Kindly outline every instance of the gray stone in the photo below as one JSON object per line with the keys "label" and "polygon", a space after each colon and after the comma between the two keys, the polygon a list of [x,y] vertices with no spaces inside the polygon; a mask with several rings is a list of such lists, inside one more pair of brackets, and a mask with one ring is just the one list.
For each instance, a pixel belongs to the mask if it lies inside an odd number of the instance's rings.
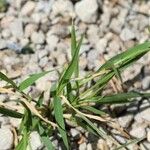
{"label": "gray stone", "polygon": [[35,131],[31,133],[30,136],[30,142],[31,148],[32,150],[36,150],[42,147],[42,145],[39,134],[37,134],[39,133]]}
{"label": "gray stone", "polygon": [[87,33],[89,42],[93,45],[94,45],[98,42],[99,38],[99,27],[96,25],[89,25],[88,28]]}
{"label": "gray stone", "polygon": [[85,142],[79,145],[79,150],[86,150],[87,147]]}
{"label": "gray stone", "polygon": [[129,132],[131,136],[138,138],[142,138],[142,137],[146,136],[146,134],[145,127],[141,125],[142,126],[137,126],[132,128],[130,132]]}
{"label": "gray stone", "polygon": [[118,118],[119,123],[123,128],[127,128],[130,124],[133,119],[133,115],[131,114],[132,115],[129,114]]}
{"label": "gray stone", "polygon": [[103,53],[106,51],[107,41],[107,39],[105,38],[101,38],[103,39],[100,39],[96,45],[96,50],[97,48],[98,52],[102,54]]}
{"label": "gray stone", "polygon": [[123,23],[116,18],[112,19],[112,20],[109,27],[112,31],[118,34],[120,33],[123,25]]}
{"label": "gray stone", "polygon": [[128,28],[124,28],[121,33],[120,36],[120,38],[124,41],[126,41],[131,40],[135,38],[135,34],[132,30]]}
{"label": "gray stone", "polygon": [[9,29],[6,29],[2,30],[2,37],[6,39],[8,39],[11,35],[11,33]]}
{"label": "gray stone", "polygon": [[39,50],[38,53],[38,58],[41,59],[43,57],[48,55],[48,51],[44,49],[45,50]]}
{"label": "gray stone", "polygon": [[31,36],[34,31],[35,33],[38,27],[37,25],[33,24],[27,24],[25,27],[25,37],[27,37],[27,38]]}
{"label": "gray stone", "polygon": [[23,24],[21,19],[17,19],[13,21],[10,26],[10,29],[13,36],[19,39],[23,36]]}
{"label": "gray stone", "polygon": [[1,39],[0,40],[0,50],[1,50],[7,47],[6,44],[7,46],[7,42],[5,40]]}
{"label": "gray stone", "polygon": [[27,15],[31,15],[31,14],[35,8],[36,4],[34,1],[27,1],[24,5],[21,10],[21,14],[26,16]]}
{"label": "gray stone", "polygon": [[31,38],[32,42],[36,44],[43,44],[45,40],[45,36],[42,31],[38,31],[40,32],[33,32]]}
{"label": "gray stone", "polygon": [[125,137],[124,139],[123,137],[119,135],[115,135],[115,139],[118,141],[120,141],[118,142],[123,144],[126,143]]}
{"label": "gray stone", "polygon": [[96,0],[83,0],[78,2],[77,2],[75,6],[75,11],[79,18],[84,22],[88,23],[92,23],[96,22],[97,17],[98,13],[97,10],[98,12],[98,4]]}
{"label": "gray stone", "polygon": [[149,122],[150,122],[150,114],[149,116],[150,112],[150,107],[147,109],[143,110],[140,114],[141,118],[146,121]]}
{"label": "gray stone", "polygon": [[142,81],[142,86],[143,90],[145,90],[149,88],[150,86],[150,76],[146,76]]}
{"label": "gray stone", "polygon": [[93,144],[89,143],[88,142],[86,150],[92,150],[92,145]]}
{"label": "gray stone", "polygon": [[0,149],[3,150],[12,149],[13,143],[13,134],[10,129],[4,127],[0,129]]}
{"label": "gray stone", "polygon": [[53,19],[60,14],[64,17],[68,18],[69,17],[74,18],[75,15],[74,14],[73,5],[71,1],[67,0],[57,0],[56,2],[55,0],[52,6],[52,8],[51,19],[55,20]]}
{"label": "gray stone", "polygon": [[39,62],[39,66],[43,68],[44,67],[45,67],[48,62],[48,57],[46,56],[42,58],[41,58]]}
{"label": "gray stone", "polygon": [[77,129],[71,128],[70,133],[72,137],[77,137],[78,136],[79,138],[80,134],[80,133]]}
{"label": "gray stone", "polygon": [[59,38],[58,37],[54,35],[49,35],[48,33],[46,40],[47,43],[50,51],[53,51],[56,47],[59,40]]}

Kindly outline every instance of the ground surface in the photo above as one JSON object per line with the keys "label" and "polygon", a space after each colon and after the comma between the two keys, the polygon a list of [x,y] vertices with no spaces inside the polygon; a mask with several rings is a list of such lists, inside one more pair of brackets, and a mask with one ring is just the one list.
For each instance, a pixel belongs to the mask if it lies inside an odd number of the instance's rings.
{"label": "ground surface", "polygon": [[[81,50],[80,65],[81,75],[83,75],[87,72],[96,70],[104,61],[103,56],[106,60],[115,55],[138,43],[142,43],[150,38],[147,28],[150,23],[150,0],[103,0],[50,0],[49,1],[43,0],[35,1],[25,0],[8,0],[8,7],[6,12],[0,12],[0,70],[11,78],[15,79],[16,82],[19,82],[30,74],[42,71],[43,70],[49,70],[57,66],[63,66],[70,58],[70,36],[69,32],[72,18],[74,18],[78,36],[85,32],[85,38]],[[145,137],[140,146],[140,150],[143,147],[150,149],[150,105],[147,100],[143,100],[130,106],[123,106],[124,112],[116,112],[117,120],[122,127],[126,128],[133,137]],[[127,70],[123,75],[123,81],[129,81],[129,89],[136,89],[140,91],[149,91],[150,85],[150,54],[148,54]],[[101,149],[107,141],[93,137],[78,127],[70,129],[72,144],[72,149],[86,150]],[[13,136],[10,128],[12,125],[18,128],[20,120],[0,116],[0,150],[8,149],[12,149],[13,141]],[[49,96],[49,90],[48,92],[49,85],[57,79],[57,74],[52,72],[51,76],[46,76],[38,81],[35,86],[30,89],[32,93],[33,97],[37,97],[42,90],[46,91],[45,96],[45,100],[47,100]],[[33,132],[31,136],[31,145],[33,150],[40,149],[42,145],[37,133]],[[34,54],[23,54],[21,50],[24,47],[29,44],[34,51]],[[55,138],[54,144],[61,149],[59,140]],[[0,101],[5,101],[8,97],[4,95],[0,95]],[[123,143],[124,139],[117,135],[118,140]],[[137,149],[135,147],[129,146],[131,150]],[[111,143],[107,143],[110,147],[107,149],[111,149]],[[83,141],[78,142],[82,136]],[[10,105],[15,105],[10,101]],[[0,85],[4,85],[1,81]]]}

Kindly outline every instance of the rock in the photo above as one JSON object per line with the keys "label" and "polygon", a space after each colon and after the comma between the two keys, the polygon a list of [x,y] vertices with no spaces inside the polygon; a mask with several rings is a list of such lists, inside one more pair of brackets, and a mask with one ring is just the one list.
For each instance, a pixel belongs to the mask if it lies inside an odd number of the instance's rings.
{"label": "rock", "polygon": [[39,62],[39,66],[43,68],[45,67],[48,62],[48,57],[46,56],[42,58],[41,58]]}
{"label": "rock", "polygon": [[39,133],[35,131],[31,133],[30,136],[30,141],[31,149],[34,150],[40,149],[42,146],[42,145],[39,134],[37,134]]}
{"label": "rock", "polygon": [[75,5],[75,11],[78,16],[81,20],[82,21],[86,23],[92,23],[96,22],[98,15],[98,4],[96,0],[84,0],[77,2]]}
{"label": "rock", "polygon": [[129,114],[118,118],[119,124],[124,128],[128,128],[130,124],[133,119],[133,115],[131,114],[132,115]]}
{"label": "rock", "polygon": [[34,24],[27,24],[25,27],[25,37],[27,37],[27,38],[31,36],[33,32],[36,32],[38,28],[38,26]]}
{"label": "rock", "polygon": [[36,6],[35,11],[40,12],[40,11],[45,13],[48,14],[49,14],[52,7],[52,5],[54,2],[54,0],[50,0],[52,1],[39,1]]}
{"label": "rock", "polygon": [[23,36],[23,24],[21,19],[17,19],[13,21],[10,26],[10,29],[13,36],[19,39]]}
{"label": "rock", "polygon": [[112,19],[112,20],[109,27],[112,31],[118,34],[120,33],[122,28],[123,24],[121,21],[116,18]]}
{"label": "rock", "polygon": [[38,44],[43,44],[45,40],[45,36],[42,31],[38,31],[40,32],[33,32],[31,36],[31,39],[33,43]]}
{"label": "rock", "polygon": [[21,123],[21,119],[10,117],[9,117],[11,125],[16,128],[19,129]]}
{"label": "rock", "polygon": [[[31,17],[33,22],[36,24],[40,24],[42,21],[47,19],[47,16],[47,15],[41,12],[35,12],[37,13],[33,13]],[[47,20],[47,21],[48,21],[49,20]],[[46,21],[45,20],[45,22],[46,22]]]}
{"label": "rock", "polygon": [[142,126],[136,126],[135,128],[135,126],[131,129],[130,134],[132,136],[137,138],[141,138],[145,136],[146,136],[146,134],[145,127],[141,125]]}
{"label": "rock", "polygon": [[2,37],[6,39],[8,39],[11,35],[11,33],[9,29],[6,29],[2,30]]}
{"label": "rock", "polygon": [[77,129],[73,128],[71,128],[70,133],[73,138],[78,139],[79,139],[80,135],[80,133]]}
{"label": "rock", "polygon": [[48,55],[48,51],[44,49],[45,50],[42,50],[38,51],[38,57],[39,59],[43,58],[43,57]]}
{"label": "rock", "polygon": [[57,59],[57,63],[58,65],[62,65],[65,64],[66,60],[66,55],[64,53],[60,53],[56,58]]}
{"label": "rock", "polygon": [[0,129],[0,149],[3,150],[12,149],[13,143],[13,135],[10,129],[4,127]]}
{"label": "rock", "polygon": [[140,114],[141,118],[146,121],[149,122],[150,122],[150,114],[149,116],[150,112],[150,107],[147,109],[143,110]]}
{"label": "rock", "polygon": [[0,50],[2,50],[6,48],[7,46],[7,42],[5,40],[1,39],[0,40]]}
{"label": "rock", "polygon": [[52,6],[52,11],[51,16],[53,19],[60,14],[64,17],[68,18],[69,17],[74,18],[75,14],[74,16],[73,6],[72,2],[68,0],[57,0],[56,2],[55,0]]}
{"label": "rock", "polygon": [[57,36],[53,35],[51,35],[47,34],[47,36],[46,41],[51,52],[52,51],[53,51],[56,47],[59,40],[59,38]]}
{"label": "rock", "polygon": [[[4,116],[0,116],[0,124],[1,126],[5,126],[9,124],[10,124],[10,122],[9,118]],[[0,98],[1,98],[1,97],[0,96]],[[6,98],[5,97],[5,99],[6,99]],[[2,101],[2,100],[1,99],[1,101]]]}
{"label": "rock", "polygon": [[126,142],[125,138],[123,138],[123,137],[119,135],[115,135],[115,138],[118,142],[119,140],[119,143],[125,144]]}
{"label": "rock", "polygon": [[99,27],[96,25],[89,25],[88,27],[87,34],[89,42],[93,45],[96,45],[97,41],[98,43],[99,37]]}
{"label": "rock", "polygon": [[36,5],[37,4],[33,1],[27,1],[24,5],[21,10],[21,14],[25,16],[27,15],[31,15],[31,14],[33,11]]}
{"label": "rock", "polygon": [[150,86],[150,76],[146,76],[142,81],[142,86],[143,90],[147,90]]}
{"label": "rock", "polygon": [[49,31],[47,34],[47,36],[56,35],[60,38],[63,39],[61,38],[65,38],[70,34],[69,29],[67,24],[55,24]]}
{"label": "rock", "polygon": [[104,53],[106,50],[107,43],[107,39],[105,38],[101,38],[103,39],[100,39],[96,45],[96,48],[100,54]]}
{"label": "rock", "polygon": [[92,150],[92,145],[93,144],[89,143],[88,142],[86,150]]}
{"label": "rock", "polygon": [[86,146],[87,147],[85,142],[79,145],[79,150],[86,150]]}
{"label": "rock", "polygon": [[120,38],[124,41],[126,41],[131,40],[135,38],[135,34],[132,30],[128,28],[124,28],[121,33],[120,36]]}

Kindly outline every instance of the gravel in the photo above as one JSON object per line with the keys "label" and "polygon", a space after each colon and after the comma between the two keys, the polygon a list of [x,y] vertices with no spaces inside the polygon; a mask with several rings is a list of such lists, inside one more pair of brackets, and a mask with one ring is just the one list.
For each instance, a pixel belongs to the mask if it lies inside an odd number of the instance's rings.
{"label": "gravel", "polygon": [[[103,61],[100,56],[103,55],[106,60],[117,54],[138,43],[142,43],[150,38],[147,28],[149,26],[150,2],[145,0],[141,2],[137,1],[132,2],[131,0],[126,1],[122,0],[117,1],[87,0],[52,0],[48,1],[16,0],[17,1],[8,0],[9,5],[7,10],[0,14],[0,59],[0,69],[10,77],[15,79],[17,83],[31,74],[39,72],[43,70],[49,70],[53,69],[53,66],[59,66],[61,67],[66,64],[71,57],[70,38],[70,31],[71,21],[74,20],[78,40],[82,33],[86,33],[80,53],[80,65],[81,75],[85,75],[89,71],[98,69],[102,65]],[[139,100],[131,105],[115,105],[111,107],[116,115],[116,121],[133,136],[136,137],[148,136],[141,143],[150,150],[149,130],[147,130],[150,120],[150,106],[147,100]],[[124,81],[134,81],[129,86],[129,90],[132,90],[136,88],[140,91],[149,92],[150,82],[150,75],[149,54],[122,74]],[[93,138],[87,136],[84,143],[77,145],[77,141],[81,134],[85,134],[85,132],[82,128],[73,126],[69,128],[69,134],[71,135],[72,145],[76,145],[80,149],[85,149],[89,150],[94,149],[101,149],[105,147],[107,149],[114,149],[112,143],[101,139],[97,141]],[[5,126],[13,126],[18,128],[21,120],[0,115],[0,124],[1,126],[0,135],[2,131],[3,138],[0,142],[0,148],[12,149],[13,143],[13,136],[10,129]],[[51,72],[50,75],[47,75],[36,82],[36,85],[26,91],[32,90],[31,95],[36,98],[43,91],[45,91],[44,98],[45,104],[49,99],[49,89],[54,81],[58,79],[58,76],[56,72]],[[42,149],[42,144],[37,133],[33,131],[31,138],[31,147],[34,149]],[[34,54],[22,54],[21,49],[28,44],[34,51]],[[54,144],[57,148],[61,146],[58,140],[53,137]],[[9,97],[0,95],[0,99],[3,103]],[[124,141],[121,136],[117,136],[116,139],[123,143]],[[129,149],[134,149],[135,145],[131,145]],[[6,83],[0,82],[1,86]],[[94,139],[94,145],[92,142]]]}
{"label": "gravel", "polygon": [[135,38],[135,34],[132,30],[128,28],[124,28],[121,33],[120,36],[120,37],[123,41],[127,41],[131,40]]}
{"label": "gravel", "polygon": [[1,128],[0,129],[0,146],[1,150],[5,150],[12,149],[13,143],[13,135],[10,129],[5,127]]}
{"label": "gravel", "polygon": [[39,134],[35,131],[31,133],[30,136],[30,145],[32,150],[36,150],[42,148],[42,145]]}
{"label": "gravel", "polygon": [[75,6],[75,11],[78,17],[84,22],[88,23],[92,23],[96,22],[98,15],[98,4],[96,0],[91,0],[93,1],[89,0],[83,0],[78,2],[77,2]]}

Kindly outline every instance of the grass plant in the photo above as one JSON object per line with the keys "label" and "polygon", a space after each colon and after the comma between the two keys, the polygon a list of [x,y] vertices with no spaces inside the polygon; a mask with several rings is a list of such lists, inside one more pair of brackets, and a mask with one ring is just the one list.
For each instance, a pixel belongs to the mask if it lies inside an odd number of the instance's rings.
{"label": "grass plant", "polygon": [[[8,94],[9,96],[16,95],[16,103],[23,108],[24,111],[16,110],[7,107],[7,103],[0,102],[0,113],[4,115],[4,116],[8,116],[21,119],[20,127],[17,131],[17,135],[22,137],[19,139],[16,137],[18,141],[14,147],[15,150],[26,150],[29,143],[29,139],[31,131],[36,131],[39,133],[41,140],[45,146],[48,150],[55,149],[50,137],[56,132],[59,132],[65,147],[67,150],[71,149],[70,144],[69,135],[66,128],[66,119],[72,122],[76,125],[81,127],[95,135],[104,139],[111,140],[115,144],[117,149],[124,148],[130,143],[136,143],[140,141],[139,139],[134,139],[112,119],[110,115],[97,107],[95,106],[103,106],[107,104],[111,105],[112,104],[130,103],[134,101],[139,97],[150,98],[150,93],[141,93],[132,91],[128,92],[121,92],[114,94],[107,95],[103,95],[102,92],[104,89],[114,77],[122,81],[121,76],[122,71],[123,71],[134,63],[145,54],[150,51],[150,42],[146,42],[142,44],[139,44],[115,56],[104,63],[96,72],[88,74],[84,77],[79,77],[79,53],[80,49],[83,39],[83,34],[79,41],[77,39],[74,25],[73,24],[71,34],[71,56],[72,58],[67,67],[63,69],[63,73],[60,73],[59,80],[51,87],[50,92],[49,104],[47,105],[43,104],[44,99],[43,94],[43,91],[38,99],[34,99],[24,91],[31,86],[39,79],[45,75],[60,69],[55,69],[34,74],[29,77],[23,81],[19,84],[16,83],[0,71],[0,78],[8,83],[4,87],[0,87],[0,94]],[[102,127],[105,126],[117,129],[120,133],[123,136],[127,139],[127,143],[121,145],[118,141],[113,138],[112,134]],[[121,85],[124,84],[120,81]],[[96,82],[90,82],[96,80]]]}

